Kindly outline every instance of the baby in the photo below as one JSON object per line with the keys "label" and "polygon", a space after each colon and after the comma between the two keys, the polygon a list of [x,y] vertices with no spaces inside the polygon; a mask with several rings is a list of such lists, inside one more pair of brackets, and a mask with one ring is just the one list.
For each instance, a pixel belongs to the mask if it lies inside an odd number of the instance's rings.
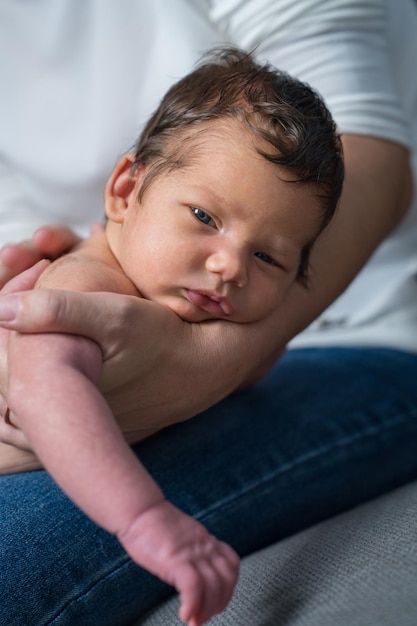
{"label": "baby", "polygon": [[[320,98],[309,87],[233,48],[212,53],[197,69],[171,87],[145,128],[134,151],[120,158],[105,187],[106,226],[53,264],[43,274],[37,287],[91,291],[110,291],[142,298],[144,308],[161,303],[189,323],[200,323],[217,318],[236,323],[254,322],[274,313],[295,280],[307,286],[309,250],[335,211],[342,187],[343,171],[340,142],[331,117]],[[9,409],[5,417],[24,431],[34,452],[18,450],[3,443],[0,447],[0,474],[44,467],[76,505],[103,528],[115,535],[133,560],[179,590],[181,599],[180,618],[190,626],[199,626],[226,606],[238,577],[238,559],[232,548],[210,535],[203,526],[170,504],[127,444],[107,402],[97,388],[103,359],[98,345],[82,337],[65,335],[15,335],[11,338],[9,356]],[[159,425],[147,425],[143,415],[143,427],[131,426],[127,439],[135,442],[157,430]]]}

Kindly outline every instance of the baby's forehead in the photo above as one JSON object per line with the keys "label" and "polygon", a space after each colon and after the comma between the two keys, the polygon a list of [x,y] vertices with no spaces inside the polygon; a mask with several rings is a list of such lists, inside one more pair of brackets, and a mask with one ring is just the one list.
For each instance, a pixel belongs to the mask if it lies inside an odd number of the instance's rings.
{"label": "baby's forehead", "polygon": [[187,161],[194,162],[199,158],[204,158],[221,144],[222,151],[231,150],[233,145],[239,144],[242,154],[246,150],[252,154],[259,154],[263,152],[271,152],[272,146],[251,129],[250,125],[243,119],[224,117],[219,118],[213,119],[180,130],[172,140],[171,148],[184,158]]}

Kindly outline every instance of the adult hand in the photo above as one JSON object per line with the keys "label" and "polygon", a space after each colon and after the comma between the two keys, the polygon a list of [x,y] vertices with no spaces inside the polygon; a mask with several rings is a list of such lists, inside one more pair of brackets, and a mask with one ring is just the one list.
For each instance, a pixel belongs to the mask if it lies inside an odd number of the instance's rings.
{"label": "adult hand", "polygon": [[[23,432],[13,426],[9,419],[4,419],[7,412],[7,354],[8,342],[10,331],[0,327],[0,441],[24,449],[30,449],[29,443]],[[47,260],[42,260],[26,271],[20,274],[1,289],[1,296],[9,295],[22,290],[32,289],[40,275],[49,264]]]}
{"label": "adult hand", "polygon": [[[73,231],[66,227],[61,225],[51,225],[38,228],[34,233],[31,240],[29,240],[14,244],[8,244],[2,247],[0,251],[0,288],[4,286],[10,279],[27,269],[31,267],[40,260],[46,258],[52,260],[60,256],[76,245],[81,240]],[[91,227],[91,232],[94,232],[103,226],[94,223]]]}
{"label": "adult hand", "polygon": [[[43,259],[55,259],[79,243],[80,239],[71,229],[61,225],[49,225],[37,229],[30,240],[17,243],[4,245],[0,250],[0,287],[2,295],[10,294],[24,290],[32,289],[40,275],[47,265],[47,261],[39,262]],[[0,417],[4,417],[7,410],[6,392],[7,382],[7,347],[9,332],[4,329],[0,328]],[[25,449],[29,449],[29,444],[23,432],[13,426],[9,420],[0,419],[0,441]],[[91,233],[103,227],[94,223],[91,227]]]}
{"label": "adult hand", "polygon": [[[343,142],[347,177],[339,209],[331,224],[318,239],[312,251],[309,290],[295,283],[274,316],[251,325],[216,321],[199,324],[187,324],[165,308],[149,302],[139,307],[137,298],[115,295],[36,290],[22,294],[15,303],[15,317],[8,324],[8,328],[26,332],[65,332],[86,335],[101,345],[104,359],[102,388],[124,432],[132,432],[138,416],[148,419],[146,426],[151,429],[191,417],[216,402],[239,386],[274,353],[318,316],[347,286],[381,241],[400,220],[408,209],[412,185],[409,154],[406,149],[391,142],[363,136],[343,135]],[[0,324],[4,326],[1,308],[10,309],[12,303],[4,302],[0,309]]]}
{"label": "adult hand", "polygon": [[[240,385],[247,386],[262,377],[272,364],[271,358],[267,367],[262,364],[249,380],[248,376],[270,351],[257,351],[256,334],[240,325],[218,322],[198,326],[185,323],[165,308],[142,300],[139,310],[137,299],[109,294],[79,294],[72,292],[49,292],[40,290],[15,296],[13,294],[33,287],[45,264],[40,264],[5,285],[1,295],[9,294],[9,299],[0,298],[0,320],[4,321],[15,307],[16,318],[0,330],[0,415],[4,415],[7,405],[7,346],[8,332],[5,327],[23,332],[66,332],[85,335],[95,340],[101,346],[104,357],[102,389],[127,439],[132,442],[167,424],[189,418],[222,398]],[[79,242],[79,238],[68,228],[61,226],[45,226],[36,231],[31,241],[5,246],[0,252],[0,283],[43,257],[55,258]],[[28,449],[27,439],[19,429],[0,419],[0,441]],[[92,233],[103,227],[95,223],[91,228]]]}
{"label": "adult hand", "polygon": [[[270,335],[266,336],[261,324],[248,325],[219,321],[191,324],[185,322],[165,307],[138,298],[107,293],[87,293],[37,289],[0,299],[0,322],[3,327],[24,332],[56,332],[73,333],[90,337],[100,345],[103,353],[103,372],[100,386],[124,433],[131,433],[140,430],[145,434],[170,424],[189,418],[213,404],[232,391],[246,379],[251,371],[262,363],[272,349]],[[0,376],[5,379],[5,364]]]}

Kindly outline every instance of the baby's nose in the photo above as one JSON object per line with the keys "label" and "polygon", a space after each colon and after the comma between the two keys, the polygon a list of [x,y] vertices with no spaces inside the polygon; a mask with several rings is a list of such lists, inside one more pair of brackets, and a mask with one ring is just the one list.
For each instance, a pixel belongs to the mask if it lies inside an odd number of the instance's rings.
{"label": "baby's nose", "polygon": [[248,273],[247,262],[244,254],[242,251],[229,248],[224,248],[210,255],[207,259],[206,266],[209,271],[220,275],[223,281],[235,283],[237,286],[242,287],[246,285],[248,277]]}

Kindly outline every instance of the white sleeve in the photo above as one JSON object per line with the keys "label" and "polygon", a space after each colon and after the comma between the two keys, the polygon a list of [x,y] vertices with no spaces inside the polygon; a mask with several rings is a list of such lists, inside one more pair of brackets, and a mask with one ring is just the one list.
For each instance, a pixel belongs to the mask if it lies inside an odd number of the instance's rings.
{"label": "white sleeve", "polygon": [[307,82],[322,94],[332,112],[341,131],[378,136],[408,145],[407,116],[399,89],[396,63],[401,60],[395,49],[401,42],[401,33],[397,33],[397,42],[392,40],[393,36],[392,30],[393,12],[404,11],[409,0],[369,0],[365,2],[333,0],[236,0],[211,0],[210,5],[210,18],[226,40],[246,49],[257,48],[258,56]]}

